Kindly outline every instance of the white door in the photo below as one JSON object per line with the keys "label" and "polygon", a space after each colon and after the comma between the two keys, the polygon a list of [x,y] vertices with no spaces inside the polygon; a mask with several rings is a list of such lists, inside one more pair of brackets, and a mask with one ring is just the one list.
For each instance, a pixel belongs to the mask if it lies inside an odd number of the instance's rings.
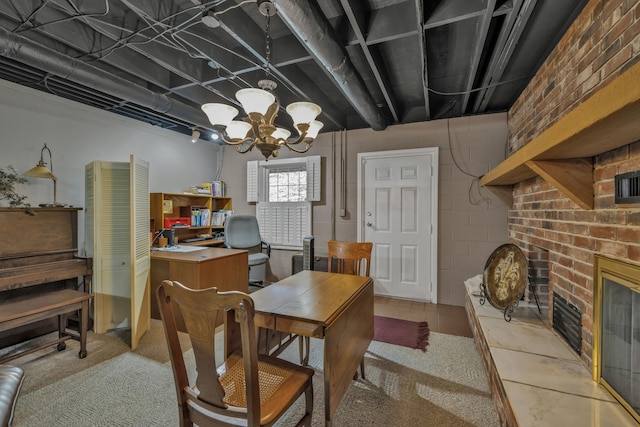
{"label": "white door", "polygon": [[150,327],[150,291],[149,280],[150,258],[150,232],[149,169],[149,163],[135,158],[131,155],[130,181],[131,233],[130,248],[131,262],[131,348],[135,350],[141,337]]}
{"label": "white door", "polygon": [[371,269],[375,294],[431,302],[437,302],[437,201],[438,147],[431,148],[365,153],[358,154],[358,240],[373,242]]}

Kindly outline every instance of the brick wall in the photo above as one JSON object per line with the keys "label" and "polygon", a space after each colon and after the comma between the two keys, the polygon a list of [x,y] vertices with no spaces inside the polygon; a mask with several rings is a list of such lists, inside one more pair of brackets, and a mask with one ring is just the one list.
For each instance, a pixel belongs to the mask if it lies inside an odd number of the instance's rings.
{"label": "brick wall", "polygon": [[[540,260],[540,253],[548,252],[548,291],[559,293],[583,313],[583,360],[590,366],[593,346],[593,274],[594,254],[599,253],[640,264],[640,207],[636,205],[623,206],[614,204],[614,178],[616,174],[640,169],[640,141],[594,157],[594,210],[581,209],[540,177],[514,185],[514,203],[509,215],[509,236],[512,242],[519,245],[530,259],[530,272],[535,269],[531,264],[531,260]],[[640,0],[593,0],[585,8],[509,112],[509,145],[511,151],[515,151],[532,140],[556,121],[640,59]],[[544,280],[535,278],[544,303],[548,303],[550,296],[546,294]]]}
{"label": "brick wall", "polygon": [[640,59],[640,2],[636,0],[592,0],[587,5],[539,70],[530,83],[509,111],[510,150],[514,151],[526,144],[596,91],[635,63]]}

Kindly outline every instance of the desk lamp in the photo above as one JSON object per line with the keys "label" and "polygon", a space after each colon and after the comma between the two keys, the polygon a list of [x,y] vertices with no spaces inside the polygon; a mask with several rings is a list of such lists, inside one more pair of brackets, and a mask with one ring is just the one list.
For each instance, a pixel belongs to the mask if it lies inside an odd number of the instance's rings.
{"label": "desk lamp", "polygon": [[[39,178],[47,178],[53,180],[54,190],[54,197],[53,204],[39,204],[40,207],[62,207],[66,204],[57,203],[56,197],[57,193],[57,179],[53,173],[52,158],[51,152],[45,143],[43,148],[41,151],[41,157],[38,165],[29,170],[23,174],[23,176]],[[47,168],[46,164],[43,160],[43,155],[45,150],[48,150],[51,169]]]}

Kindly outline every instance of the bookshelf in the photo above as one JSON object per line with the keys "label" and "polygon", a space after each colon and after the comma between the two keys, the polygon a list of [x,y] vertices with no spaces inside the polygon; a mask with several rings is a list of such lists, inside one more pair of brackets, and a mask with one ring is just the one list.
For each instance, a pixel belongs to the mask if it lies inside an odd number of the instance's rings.
{"label": "bookshelf", "polygon": [[[164,223],[177,223],[182,225],[174,229],[179,242],[185,239],[193,238],[201,234],[211,234],[224,230],[224,225],[211,226],[211,218],[219,211],[232,211],[232,199],[228,197],[216,197],[208,195],[183,193],[150,193],[150,229],[154,234],[166,227]],[[208,220],[206,224],[199,225],[202,221],[203,217],[208,215]]]}

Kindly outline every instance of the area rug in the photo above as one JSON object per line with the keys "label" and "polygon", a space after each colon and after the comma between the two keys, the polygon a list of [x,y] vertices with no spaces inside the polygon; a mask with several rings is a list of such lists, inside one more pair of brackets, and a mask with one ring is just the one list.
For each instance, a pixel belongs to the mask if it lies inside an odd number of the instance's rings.
{"label": "area rug", "polygon": [[373,340],[421,350],[425,352],[428,344],[429,334],[428,322],[416,322],[379,316],[374,316],[374,335]]}
{"label": "area rug", "polygon": [[[18,401],[13,427],[86,427],[99,426],[120,427],[143,426],[174,427],[178,425],[178,410],[172,373],[161,328],[153,321],[152,330],[144,335],[137,351],[126,351],[91,366],[83,365],[99,357],[104,347],[112,348],[115,342],[90,333],[90,355],[84,359],[77,359],[77,343],[71,342],[67,351],[50,353],[45,356],[21,359],[21,364],[30,382],[45,373],[51,377],[40,387],[28,383]],[[431,332],[429,354],[382,342],[372,342],[365,356],[366,378],[353,381],[337,409],[333,422],[334,427],[406,426],[437,427],[447,426],[472,427],[500,427],[499,419],[493,405],[484,365],[477,352],[473,339]],[[309,364],[315,370],[313,427],[322,427],[324,423],[323,341],[312,338]],[[300,399],[274,427],[293,426],[303,412],[305,399]],[[280,356],[293,362],[299,361],[297,346],[292,346]],[[54,377],[64,365],[74,366],[75,372]],[[193,377],[195,371],[192,361],[192,352],[188,350],[188,374]],[[216,345],[216,353],[221,355],[223,348]]]}

